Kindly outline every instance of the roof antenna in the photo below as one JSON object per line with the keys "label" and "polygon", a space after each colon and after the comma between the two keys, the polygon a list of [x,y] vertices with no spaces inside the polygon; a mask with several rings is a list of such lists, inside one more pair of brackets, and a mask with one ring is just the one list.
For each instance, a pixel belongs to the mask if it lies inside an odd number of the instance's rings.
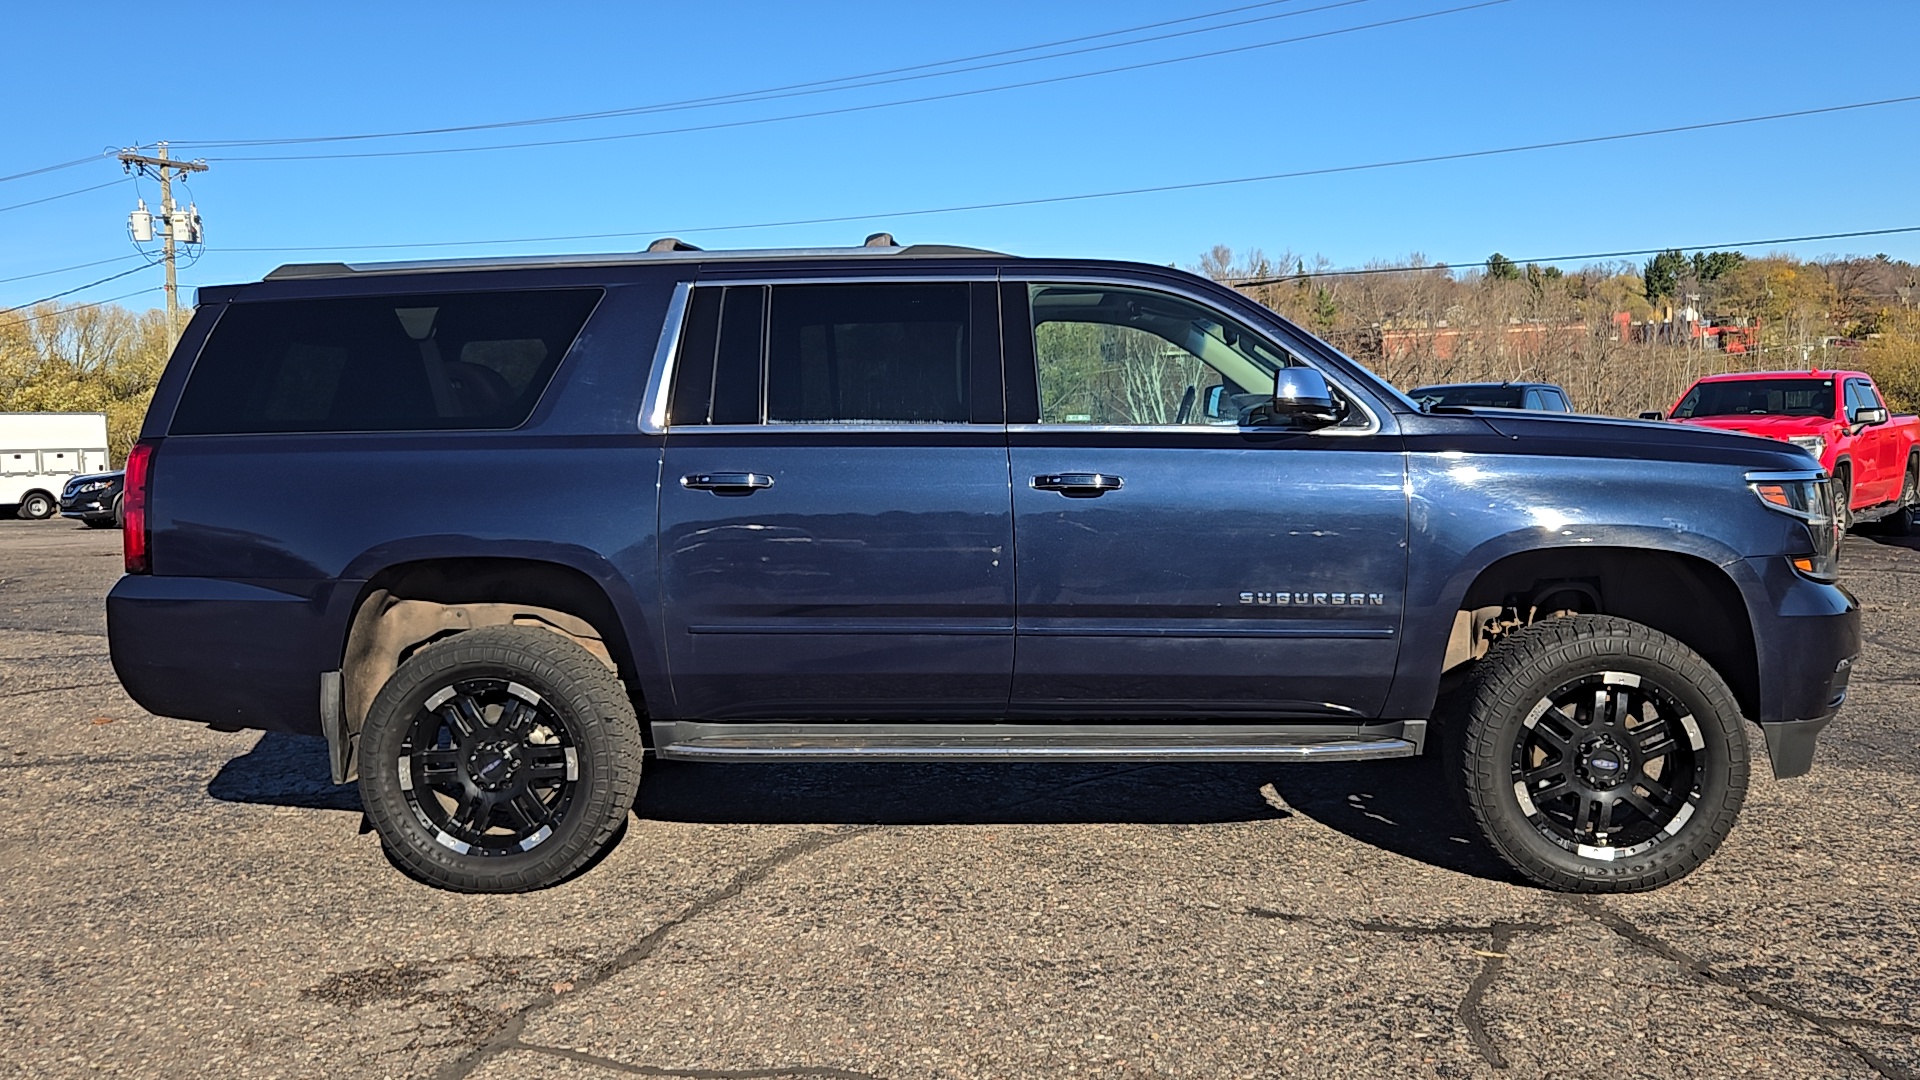
{"label": "roof antenna", "polygon": [[690,251],[699,251],[704,250],[673,237],[662,237],[651,242],[645,250],[650,253]]}
{"label": "roof antenna", "polygon": [[892,235],[887,232],[876,232],[867,237],[862,246],[867,248],[882,247],[895,247],[899,246]]}

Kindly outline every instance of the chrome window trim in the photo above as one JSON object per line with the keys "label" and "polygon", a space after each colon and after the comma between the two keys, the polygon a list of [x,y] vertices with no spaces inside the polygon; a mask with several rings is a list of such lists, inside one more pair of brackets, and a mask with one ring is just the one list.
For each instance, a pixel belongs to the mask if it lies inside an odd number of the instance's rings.
{"label": "chrome window trim", "polygon": [[809,432],[829,434],[854,434],[863,433],[886,434],[915,433],[935,434],[970,433],[1000,433],[1010,429],[1002,423],[972,423],[938,422],[921,423],[879,422],[869,424],[837,421],[820,423],[790,422],[773,422],[761,424],[687,425],[672,429],[670,433],[681,436],[701,434],[735,435],[761,433],[776,433],[786,435]]}
{"label": "chrome window trim", "polygon": [[[1079,285],[1112,286],[1173,295],[1227,316],[1213,299],[1177,286],[1158,281],[1146,282],[1127,278],[1095,275],[1068,278],[1020,273],[1003,273],[1001,281],[1019,284],[1072,287]],[[1272,336],[1256,330],[1260,337],[1304,366],[1311,367],[1344,393],[1367,418],[1367,426],[1353,428],[1327,427],[1304,433],[1316,437],[1363,437],[1380,434],[1383,426],[1377,413],[1343,380],[1293,349],[1273,340]],[[1274,428],[1200,425],[1125,425],[1037,424],[1009,426],[1010,431],[1028,432],[1045,431],[1166,432],[1183,433],[1216,430],[1237,434],[1256,432],[1272,433]],[[1036,376],[1038,362],[1036,345]]]}
{"label": "chrome window trim", "polygon": [[942,274],[880,275],[863,274],[859,275],[831,276],[810,275],[785,277],[777,276],[729,277],[709,276],[691,284],[698,288],[737,286],[821,285],[826,284],[899,284],[903,285],[968,283],[995,284],[996,278],[989,273],[974,271]]}
{"label": "chrome window trim", "polygon": [[668,305],[662,329],[650,367],[638,426],[643,434],[664,435],[667,430],[668,395],[671,382],[671,370],[682,335],[692,287],[692,282],[682,281],[676,283]]}
{"label": "chrome window trim", "polygon": [[[1270,435],[1290,433],[1288,428],[1273,426],[1205,425],[1122,425],[1059,423],[1055,424],[1030,424],[1008,425],[1006,430],[1011,434],[1062,433],[1075,432],[1106,434],[1219,434],[1240,436],[1257,434]],[[1321,436],[1327,435],[1327,428],[1312,431],[1290,432],[1295,434]],[[1378,432],[1355,428],[1346,430],[1347,435],[1373,434]]]}

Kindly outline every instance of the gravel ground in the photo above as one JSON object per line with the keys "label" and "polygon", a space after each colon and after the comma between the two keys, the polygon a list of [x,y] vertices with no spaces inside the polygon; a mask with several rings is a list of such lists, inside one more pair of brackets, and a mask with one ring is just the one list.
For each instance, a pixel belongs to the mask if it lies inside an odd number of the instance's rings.
{"label": "gravel ground", "polygon": [[0,521],[0,850],[5,947],[0,949],[0,1075],[822,1078],[1373,1075],[1912,1076],[1920,1074],[1919,723],[1904,701],[1920,677],[1920,629],[1909,621],[1920,543],[1849,538],[1845,566],[1865,608],[1868,645],[1811,777],[1775,783],[1760,762],[1742,821],[1721,853],[1691,877],[1648,896],[1574,899],[1517,884],[1453,815],[1431,761],[1295,766],[650,766],[634,821],[606,861],[573,883],[530,896],[469,898],[421,887],[392,868],[363,824],[355,789],[330,786],[319,740],[212,730],[147,715],[121,693],[108,662],[101,599],[118,573],[118,535],[65,523]]}

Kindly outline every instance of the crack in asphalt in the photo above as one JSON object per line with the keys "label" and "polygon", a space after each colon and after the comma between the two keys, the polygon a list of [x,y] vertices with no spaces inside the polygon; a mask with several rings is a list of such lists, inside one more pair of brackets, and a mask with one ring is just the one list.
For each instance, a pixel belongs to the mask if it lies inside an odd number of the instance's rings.
{"label": "crack in asphalt", "polygon": [[113,686],[117,688],[120,684],[117,680],[57,686],[43,687],[0,693],[0,699],[28,696],[36,694]]}
{"label": "crack in asphalt", "polygon": [[1593,898],[1583,897],[1568,900],[1569,905],[1633,945],[1673,963],[1699,982],[1735,992],[1757,1005],[1801,1020],[1840,1044],[1883,1080],[1916,1080],[1913,1072],[1876,1054],[1837,1029],[1841,1026],[1866,1027],[1900,1033],[1920,1031],[1915,1025],[1858,1018],[1840,1018],[1824,1016],[1794,1005],[1729,974],[1718,970],[1707,962],[1643,930]]}
{"label": "crack in asphalt", "polygon": [[[679,914],[654,928],[619,954],[576,980],[568,992],[576,994],[595,988],[650,957],[672,931],[738,896],[742,891],[765,880],[789,863],[824,849],[875,831],[876,827],[869,826],[807,836],[781,848],[768,857],[739,872],[725,884],[690,904]],[[435,1073],[440,1080],[460,1080],[493,1058],[518,1046],[534,1050],[519,1040],[531,1015],[558,1002],[564,996],[559,990],[542,993],[510,1015],[503,1025],[486,1041]],[[689,1075],[683,1072],[667,1072],[654,1075]],[[779,1072],[755,1074],[778,1076]],[[860,1075],[844,1073],[815,1075]]]}
{"label": "crack in asphalt", "polygon": [[[701,1080],[745,1080],[764,1077],[799,1076],[875,1080],[870,1074],[825,1066],[800,1066],[774,1069],[734,1070],[671,1069],[655,1066],[633,1065],[581,1052],[523,1042],[520,1037],[531,1015],[561,999],[560,992],[542,993],[516,1012],[485,1042],[436,1072],[436,1080],[460,1080],[502,1053],[517,1050],[553,1054],[638,1075],[689,1077]],[[802,857],[866,834],[882,831],[881,826],[864,826],[832,833],[818,834],[796,841],[736,875],[728,883],[689,905],[681,914],[656,927],[616,957],[575,981],[569,992],[576,994],[592,989],[648,958],[672,930],[701,916],[771,876],[782,867]],[[1061,791],[1102,783],[1148,770],[1166,767],[1166,763],[1152,763],[1108,771],[1038,795],[1004,802],[992,809],[1000,813],[1038,801],[1056,798]]]}
{"label": "crack in asphalt", "polygon": [[747,1069],[730,1069],[674,1068],[634,1064],[577,1050],[527,1043],[516,1040],[504,1050],[514,1050],[545,1054],[617,1072],[650,1077],[682,1077],[691,1080],[772,1080],[785,1077],[819,1077],[831,1080],[879,1080],[871,1074],[827,1066],[800,1066]]}
{"label": "crack in asphalt", "polygon": [[123,766],[128,765],[168,763],[186,761],[205,760],[217,752],[187,752],[140,755],[105,754],[68,756],[12,761],[0,761],[0,770],[51,767],[106,765]]}
{"label": "crack in asphalt", "polygon": [[1559,928],[1564,923],[1543,923],[1496,921],[1484,926],[1464,924],[1416,925],[1352,922],[1353,929],[1365,932],[1418,936],[1487,936],[1491,946],[1482,952],[1482,966],[1460,1001],[1457,1016],[1472,1045],[1491,1068],[1506,1069],[1509,1065],[1488,1028],[1481,1009],[1486,994],[1501,974],[1513,941],[1522,934],[1547,932]]}

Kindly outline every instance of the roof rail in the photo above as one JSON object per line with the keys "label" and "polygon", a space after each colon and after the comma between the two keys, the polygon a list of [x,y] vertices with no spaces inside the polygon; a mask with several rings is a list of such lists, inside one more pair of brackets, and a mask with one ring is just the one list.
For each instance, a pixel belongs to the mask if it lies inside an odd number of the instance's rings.
{"label": "roof rail", "polygon": [[711,262],[792,259],[864,259],[894,257],[1007,257],[1005,253],[972,247],[932,244],[900,246],[890,233],[873,233],[860,247],[817,247],[813,248],[704,250],[673,237],[662,237],[651,242],[645,251],[562,255],[512,256],[362,263],[333,262],[284,264],[265,275],[265,281],[338,277],[366,274],[393,274],[546,267],[580,267],[618,265],[641,265],[658,262]]}

